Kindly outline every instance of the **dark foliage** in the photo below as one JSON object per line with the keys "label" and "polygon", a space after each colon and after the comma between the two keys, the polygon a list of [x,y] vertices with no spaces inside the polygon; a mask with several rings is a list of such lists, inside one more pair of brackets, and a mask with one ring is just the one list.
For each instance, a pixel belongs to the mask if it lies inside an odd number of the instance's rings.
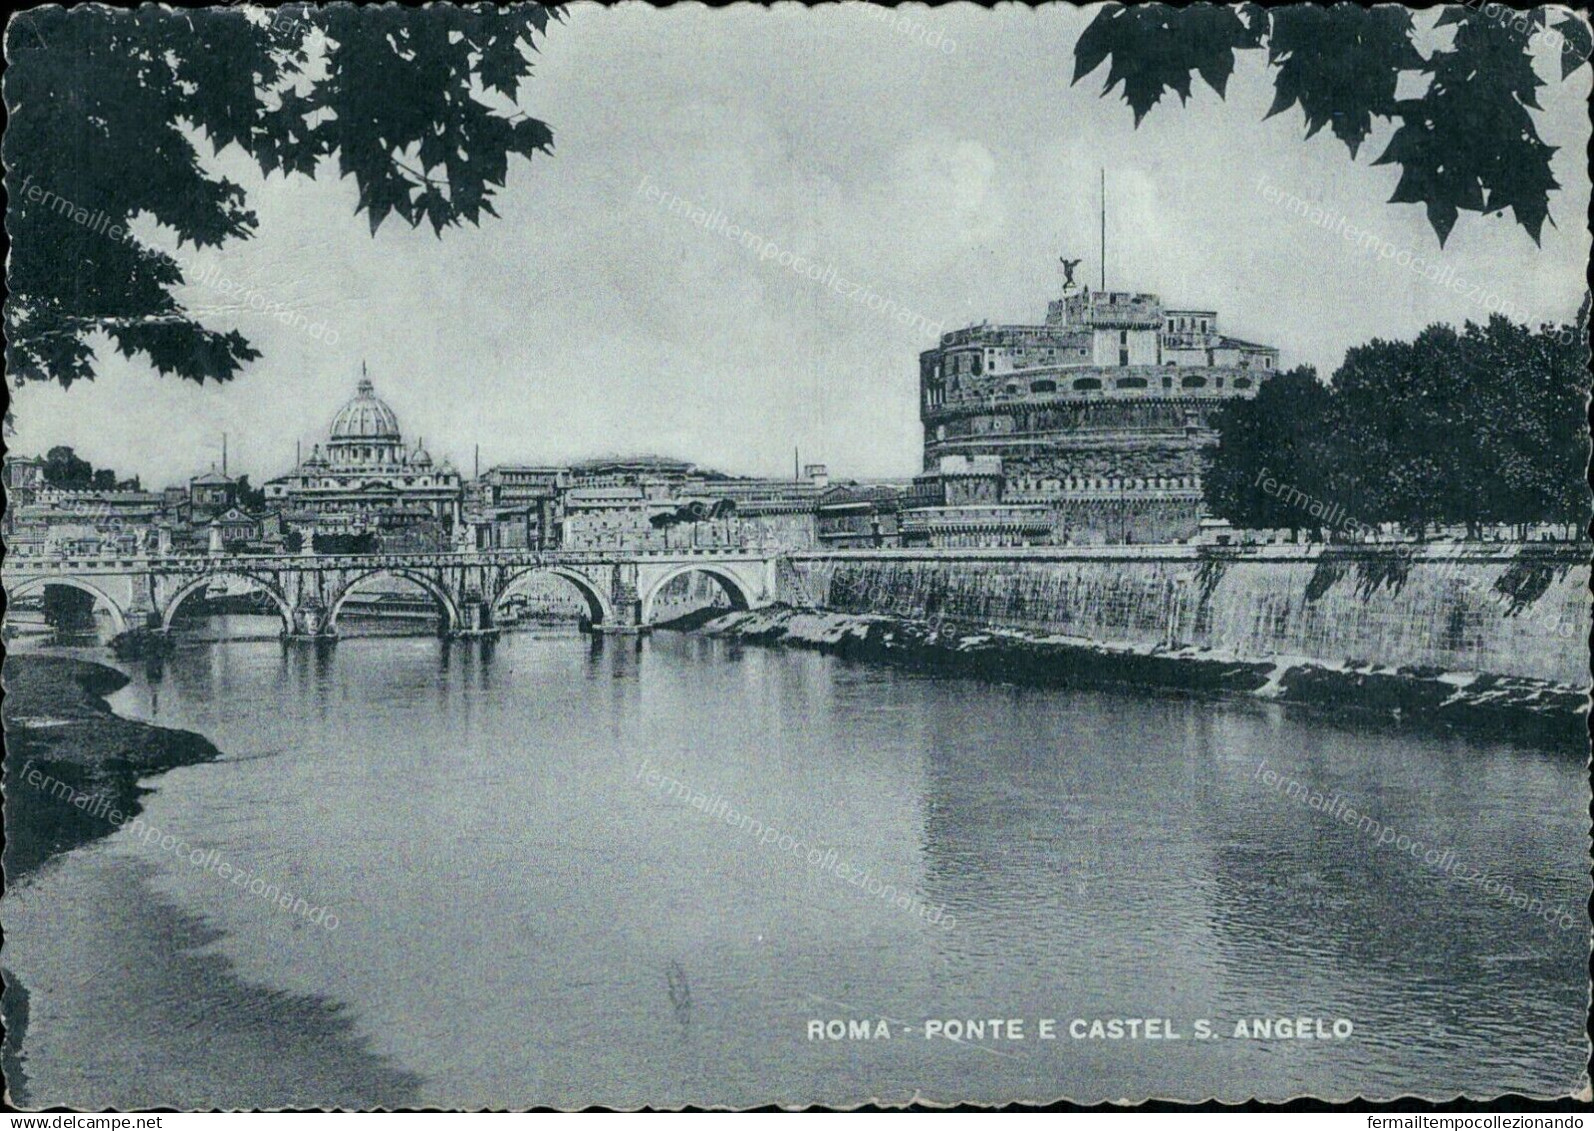
{"label": "dark foliage", "polygon": [[160,372],[199,382],[228,379],[259,354],[239,332],[202,327],[172,296],[184,277],[177,261],[128,234],[134,218],[151,218],[197,248],[252,236],[258,223],[241,186],[204,168],[195,140],[243,149],[264,172],[314,176],[322,160],[336,159],[339,176],[353,176],[372,233],[390,216],[437,231],[494,214],[492,198],[506,183],[510,156],[551,151],[550,127],[514,108],[520,81],[530,73],[535,42],[559,9],[536,5],[407,8],[292,4],[274,10],[75,7],[43,6],[17,14],[7,29],[4,94],[10,121],[3,140],[11,246],[6,363],[15,379],[71,382],[94,377],[93,334],[104,331],[125,356],[141,355]]}
{"label": "dark foliage", "polygon": [[[1445,7],[1436,25],[1455,28],[1450,45],[1424,58],[1414,46],[1411,11],[1390,5],[1369,8],[1342,2],[1327,8],[1304,3],[1263,10],[1259,5],[1170,7],[1160,4],[1107,7],[1097,15],[1076,44],[1074,83],[1110,59],[1104,95],[1120,86],[1137,124],[1169,89],[1186,101],[1197,73],[1222,96],[1239,50],[1266,48],[1277,92],[1268,117],[1299,106],[1310,138],[1327,125],[1354,158],[1379,118],[1396,124],[1389,145],[1374,164],[1399,164],[1402,173],[1390,203],[1421,203],[1442,245],[1462,211],[1501,215],[1507,208],[1537,244],[1549,212],[1549,193],[1558,186],[1549,169],[1554,148],[1540,138],[1531,111],[1539,109],[1529,41],[1544,33],[1561,49],[1561,79],[1590,60],[1590,27],[1573,15],[1550,29],[1545,8],[1522,12],[1496,4]],[[1426,90],[1417,98],[1396,98],[1401,73],[1429,79]]]}
{"label": "dark foliage", "polygon": [[257,514],[265,510],[266,504],[265,492],[263,487],[259,488],[252,486],[248,474],[239,476],[236,482],[235,493],[236,505],[247,513]]}
{"label": "dark foliage", "polygon": [[1268,479],[1285,482],[1314,499],[1324,498],[1324,480],[1329,453],[1325,451],[1323,422],[1330,417],[1331,399],[1328,387],[1319,381],[1316,369],[1304,367],[1280,374],[1263,383],[1254,399],[1230,403],[1219,419],[1220,445],[1203,480],[1208,506],[1216,514],[1241,527],[1301,529],[1313,525],[1312,517],[1294,496],[1263,486]]}
{"label": "dark foliage", "polygon": [[90,462],[79,457],[71,446],[56,446],[47,451],[41,471],[43,480],[47,485],[60,488],[81,490],[85,489],[114,490],[118,488],[140,490],[139,479],[120,480],[112,469],[95,469]]}
{"label": "dark foliage", "polygon": [[[313,548],[316,553],[322,554],[345,555],[375,553],[381,546],[377,535],[369,531],[357,534],[325,533],[314,533],[313,538]],[[297,545],[293,549],[302,548],[302,534]]]}
{"label": "dark foliage", "polygon": [[1544,326],[1534,330],[1496,314],[1486,325],[1430,326],[1411,342],[1374,341],[1351,350],[1326,387],[1307,369],[1281,375],[1264,385],[1254,400],[1229,404],[1218,419],[1219,444],[1212,454],[1206,483],[1207,501],[1214,513],[1244,527],[1339,527],[1341,531],[1390,521],[1420,533],[1432,524],[1585,523],[1589,521],[1586,338],[1589,304],[1586,299],[1577,326]]}

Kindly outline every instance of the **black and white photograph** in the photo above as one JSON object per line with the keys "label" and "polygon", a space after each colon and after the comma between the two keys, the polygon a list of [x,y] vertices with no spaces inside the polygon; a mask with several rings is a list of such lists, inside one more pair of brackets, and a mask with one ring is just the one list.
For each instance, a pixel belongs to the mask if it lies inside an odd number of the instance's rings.
{"label": "black and white photograph", "polygon": [[3,40],[5,226],[3,1066],[8,1128],[180,1129],[295,1113],[1063,1109],[1165,1122],[1300,1101],[1348,1126],[1408,1128],[1389,1112],[1531,1112],[1527,1128],[1580,1127],[1590,1093],[1590,17],[1561,5],[672,3],[532,4],[39,5],[9,14]]}

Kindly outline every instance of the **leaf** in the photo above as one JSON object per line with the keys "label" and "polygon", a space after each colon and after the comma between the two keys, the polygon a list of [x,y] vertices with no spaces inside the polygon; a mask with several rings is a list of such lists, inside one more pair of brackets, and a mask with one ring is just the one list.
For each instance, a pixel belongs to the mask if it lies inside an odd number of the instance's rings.
{"label": "leaf", "polygon": [[[1549,168],[1555,148],[1544,143],[1530,111],[1539,109],[1538,88],[1544,84],[1533,71],[1530,41],[1548,22],[1547,8],[1524,11],[1491,2],[1480,6],[1448,5],[1437,15],[1436,27],[1455,27],[1453,46],[1424,60],[1414,47],[1411,11],[1391,5],[1287,5],[1264,11],[1255,5],[1218,10],[1204,4],[1176,10],[1158,4],[1103,9],[1076,43],[1074,83],[1111,59],[1103,96],[1120,85],[1138,123],[1169,89],[1187,100],[1193,74],[1198,73],[1222,95],[1234,65],[1234,51],[1266,42],[1276,85],[1267,118],[1300,106],[1308,139],[1328,126],[1355,159],[1379,118],[1396,122],[1390,141],[1375,164],[1400,164],[1401,175],[1390,202],[1421,204],[1442,246],[1463,211],[1499,214],[1507,210],[1537,244],[1549,215],[1549,194],[1559,187]],[[1588,23],[1571,14],[1554,29],[1563,50],[1562,78],[1587,62],[1594,48]],[[1422,98],[1396,100],[1401,72],[1427,73],[1431,79]]]}
{"label": "leaf", "polygon": [[1193,74],[1198,74],[1222,97],[1234,67],[1234,50],[1258,46],[1261,22],[1254,4],[1242,9],[1201,4],[1182,8],[1151,4],[1103,9],[1086,29],[1075,46],[1074,84],[1110,57],[1111,61],[1103,96],[1122,84],[1124,99],[1133,109],[1136,126],[1167,90],[1188,101]]}
{"label": "leaf", "polygon": [[1542,82],[1534,72],[1526,46],[1535,26],[1531,20],[1506,21],[1468,10],[1449,21],[1457,27],[1452,50],[1437,52],[1424,65],[1433,78],[1423,97],[1395,104],[1400,124],[1376,164],[1399,164],[1403,170],[1391,203],[1422,203],[1442,246],[1462,210],[1497,214],[1508,209],[1537,244],[1548,216],[1548,194],[1558,186],[1549,167],[1555,148],[1543,142],[1528,108],[1537,106],[1536,91]]}
{"label": "leaf", "polygon": [[1560,37],[1557,41],[1561,51],[1561,73],[1563,80],[1580,67],[1588,63],[1594,51],[1594,43],[1588,23],[1575,14],[1570,14],[1552,30]]}
{"label": "leaf", "polygon": [[[314,175],[321,161],[335,156],[340,174],[357,180],[358,205],[374,234],[389,216],[442,229],[496,214],[491,197],[507,183],[508,156],[551,151],[552,131],[510,105],[530,71],[535,40],[561,12],[539,5],[402,8],[290,3],[277,9],[41,7],[20,14],[7,26],[4,95],[11,120],[0,143],[10,195],[6,361],[15,379],[69,383],[94,377],[93,336],[104,331],[123,354],[142,356],[159,371],[198,381],[228,379],[259,354],[237,333],[203,327],[173,298],[183,274],[174,260],[138,243],[127,231],[135,217],[149,217],[175,232],[180,245],[213,247],[251,236],[258,222],[238,184],[206,170],[192,136],[249,154],[262,171]],[[312,59],[311,41],[325,44],[325,58]]]}
{"label": "leaf", "polygon": [[1373,117],[1393,117],[1396,88],[1401,71],[1421,69],[1425,61],[1412,44],[1412,18],[1408,9],[1389,6],[1369,9],[1343,3],[1327,10],[1313,5],[1290,6],[1273,11],[1268,61],[1277,67],[1275,97],[1268,118],[1299,104],[1305,117],[1308,139],[1328,124],[1354,157],[1372,128]]}

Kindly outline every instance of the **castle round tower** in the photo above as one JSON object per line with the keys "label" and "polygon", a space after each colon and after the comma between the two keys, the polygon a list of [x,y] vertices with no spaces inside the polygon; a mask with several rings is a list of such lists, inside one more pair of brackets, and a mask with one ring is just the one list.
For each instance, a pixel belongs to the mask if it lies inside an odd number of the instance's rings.
{"label": "castle round tower", "polygon": [[1167,309],[1156,294],[1069,288],[1050,305],[1043,324],[978,325],[946,333],[937,346],[920,354],[920,382],[925,471],[934,473],[948,457],[1001,459],[1005,499],[1099,508],[1147,493],[1179,511],[1170,528],[1177,534],[1193,533],[1198,522],[1203,449],[1214,442],[1213,416],[1226,401],[1252,397],[1277,368],[1278,349],[1222,334],[1215,310]]}

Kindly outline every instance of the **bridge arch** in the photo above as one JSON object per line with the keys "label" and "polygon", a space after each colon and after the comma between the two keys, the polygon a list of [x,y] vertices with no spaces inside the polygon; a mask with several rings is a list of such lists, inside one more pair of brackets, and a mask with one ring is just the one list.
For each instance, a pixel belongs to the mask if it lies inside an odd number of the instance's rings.
{"label": "bridge arch", "polygon": [[114,599],[102,589],[87,581],[68,575],[31,578],[19,583],[9,594],[8,600],[14,601],[36,590],[42,591],[50,586],[62,586],[76,589],[95,597],[97,606],[104,606],[111,618],[114,633],[119,634],[128,630],[128,615]]}
{"label": "bridge arch", "polygon": [[569,568],[554,566],[535,566],[510,575],[505,581],[492,605],[493,623],[498,623],[498,617],[503,605],[520,583],[537,575],[550,575],[559,577],[571,583],[576,588],[588,605],[591,623],[596,624],[612,623],[614,619],[611,606],[601,587],[579,571]]}
{"label": "bridge arch", "polygon": [[733,609],[740,611],[749,609],[753,603],[746,584],[733,570],[709,564],[692,562],[682,565],[663,574],[642,597],[641,624],[646,625],[653,623],[656,598],[668,584],[677,578],[692,573],[703,573],[714,579],[729,599]]}
{"label": "bridge arch", "polygon": [[270,581],[254,574],[236,570],[223,570],[210,573],[206,573],[182,585],[167,603],[161,617],[162,630],[170,630],[175,622],[176,615],[182,603],[195,592],[207,587],[219,577],[232,577],[249,582],[267,595],[276,606],[282,619],[284,632],[291,632],[293,624],[291,604],[280,590]]}
{"label": "bridge arch", "polygon": [[346,600],[360,584],[380,576],[389,576],[408,581],[427,591],[438,604],[442,619],[441,629],[445,635],[457,631],[462,622],[460,610],[453,596],[441,582],[419,571],[406,568],[384,566],[370,569],[352,578],[343,585],[331,602],[326,622],[327,631],[335,632],[339,613]]}

